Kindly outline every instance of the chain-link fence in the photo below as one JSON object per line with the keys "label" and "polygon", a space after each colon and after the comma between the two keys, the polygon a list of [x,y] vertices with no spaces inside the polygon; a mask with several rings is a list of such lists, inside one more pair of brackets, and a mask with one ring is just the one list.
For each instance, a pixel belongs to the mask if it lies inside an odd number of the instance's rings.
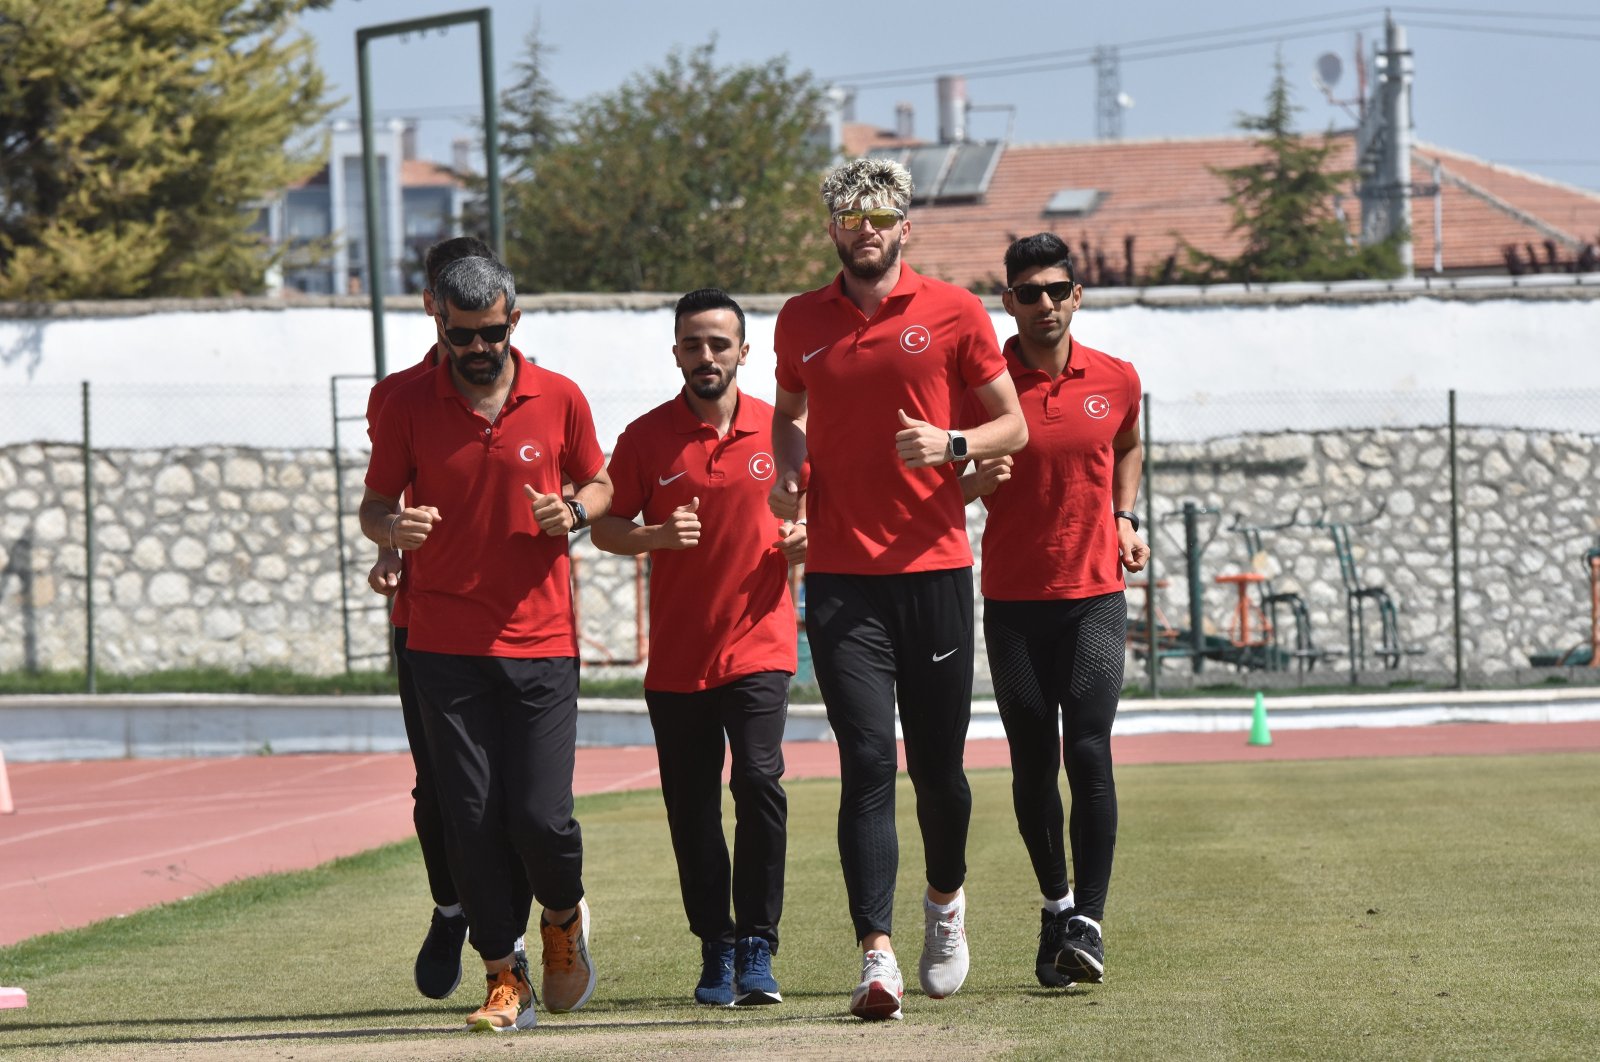
{"label": "chain-link fence", "polygon": [[[1596,597],[1590,561],[1600,557],[1600,391],[1536,393],[1247,394],[1197,401],[1146,400],[1145,534],[1154,551],[1153,572],[1130,580],[1130,682],[1172,691],[1215,682],[1283,686],[1417,682],[1476,685],[1589,678]],[[386,610],[364,579],[376,553],[355,520],[368,453],[364,417],[369,377],[338,377],[327,387],[38,386],[0,397],[0,671],[101,669],[127,673],[186,667],[284,667],[317,674],[388,667]],[[638,673],[648,652],[648,560],[605,556],[578,535],[572,544],[582,652],[587,665]],[[618,391],[591,398],[602,446],[659,399],[659,395]],[[982,532],[982,507],[968,510],[974,542]]]}
{"label": "chain-link fence", "polygon": [[1413,682],[1475,685],[1586,677],[1571,670],[1592,661],[1600,494],[1595,478],[1600,436],[1600,394],[1585,392],[1498,394],[1421,392],[1402,394],[1249,394],[1199,401],[1146,400],[1146,509],[1155,561],[1153,577],[1130,581],[1130,640],[1147,684],[1169,688],[1203,684],[1245,670],[1256,684],[1312,685]]}

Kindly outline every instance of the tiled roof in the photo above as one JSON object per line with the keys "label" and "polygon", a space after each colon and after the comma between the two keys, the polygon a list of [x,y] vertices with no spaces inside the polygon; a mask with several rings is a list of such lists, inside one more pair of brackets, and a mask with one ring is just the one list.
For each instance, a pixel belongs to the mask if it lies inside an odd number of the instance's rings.
{"label": "tiled roof", "polygon": [[[1124,267],[1124,239],[1132,236],[1134,270],[1141,274],[1159,268],[1168,255],[1178,251],[1180,235],[1203,250],[1224,255],[1237,253],[1241,240],[1232,233],[1226,182],[1210,171],[1259,159],[1262,150],[1246,137],[1017,145],[1007,147],[982,200],[914,207],[907,257],[920,271],[966,286],[1000,277],[1005,247],[1016,237],[1042,231],[1058,232],[1080,255],[1085,242],[1120,272]],[[1533,243],[1544,258],[1542,229],[1492,206],[1449,179],[1451,174],[1578,240],[1600,242],[1600,195],[1419,142],[1413,150],[1413,181],[1430,184],[1432,160],[1438,159],[1446,171],[1442,200],[1443,264],[1447,272],[1505,271],[1504,245]],[[1414,255],[1418,272],[1431,270],[1434,243],[1432,199],[1418,197],[1413,204]],[[1044,206],[1062,189],[1099,190],[1098,204],[1085,216],[1047,216]],[[1336,134],[1330,169],[1353,169],[1354,135]],[[1342,201],[1354,232],[1359,228],[1360,202],[1352,195]],[[1575,251],[1562,247],[1560,258],[1570,263]]]}
{"label": "tiled roof", "polygon": [[412,158],[403,160],[400,173],[402,187],[443,186],[463,186],[464,182],[449,168],[429,160]]}

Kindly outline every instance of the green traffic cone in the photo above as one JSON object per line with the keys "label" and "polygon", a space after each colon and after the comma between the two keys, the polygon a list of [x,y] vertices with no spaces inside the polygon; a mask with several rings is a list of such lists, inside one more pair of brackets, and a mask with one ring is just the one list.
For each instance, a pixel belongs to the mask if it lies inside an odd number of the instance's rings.
{"label": "green traffic cone", "polygon": [[1251,728],[1247,744],[1253,746],[1269,746],[1273,743],[1268,725],[1263,694],[1258,691],[1255,696]]}

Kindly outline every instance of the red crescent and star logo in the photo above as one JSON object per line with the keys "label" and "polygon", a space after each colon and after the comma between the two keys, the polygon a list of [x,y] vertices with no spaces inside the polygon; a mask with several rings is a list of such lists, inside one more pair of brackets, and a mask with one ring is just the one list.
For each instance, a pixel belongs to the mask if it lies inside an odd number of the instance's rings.
{"label": "red crescent and star logo", "polygon": [[749,471],[753,478],[759,481],[764,481],[773,477],[775,470],[775,463],[773,458],[769,453],[761,452],[751,456],[748,465]]}
{"label": "red crescent and star logo", "polygon": [[1084,412],[1093,419],[1103,419],[1110,414],[1111,405],[1107,398],[1102,395],[1096,394],[1087,397],[1084,401]]}

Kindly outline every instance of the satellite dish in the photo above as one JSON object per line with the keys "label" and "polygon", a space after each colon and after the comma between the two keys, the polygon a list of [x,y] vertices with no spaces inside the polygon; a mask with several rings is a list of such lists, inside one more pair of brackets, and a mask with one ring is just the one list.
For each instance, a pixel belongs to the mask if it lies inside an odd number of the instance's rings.
{"label": "satellite dish", "polygon": [[1135,104],[1134,98],[1126,92],[1119,92],[1116,98],[1117,105],[1123,109],[1131,109]]}
{"label": "satellite dish", "polygon": [[1337,54],[1329,52],[1321,55],[1316,61],[1316,67],[1315,78],[1319,86],[1325,90],[1333,88],[1338,82],[1342,74],[1342,62]]}

